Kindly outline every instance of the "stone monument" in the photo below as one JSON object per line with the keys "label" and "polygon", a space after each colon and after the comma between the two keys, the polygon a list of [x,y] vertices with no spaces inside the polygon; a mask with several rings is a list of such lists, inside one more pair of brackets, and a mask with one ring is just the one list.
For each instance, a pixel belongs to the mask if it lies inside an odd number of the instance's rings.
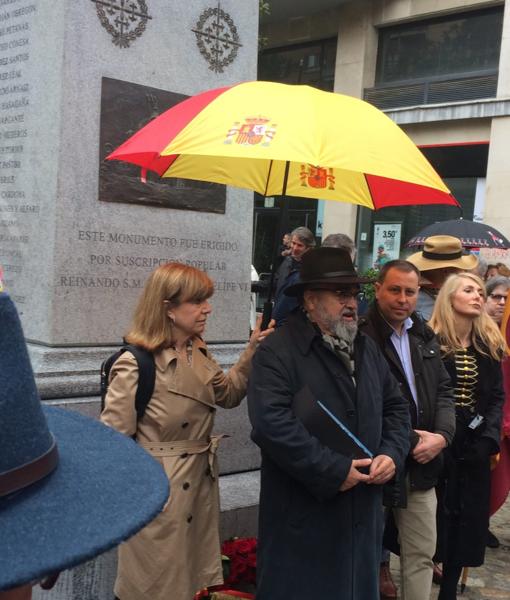
{"label": "stone monument", "polygon": [[[256,78],[258,19],[258,0],[189,0],[180,3],[163,0],[0,0],[0,258],[5,284],[20,312],[42,399],[92,415],[98,415],[99,363],[120,343],[143,283],[154,267],[174,259],[205,269],[216,283],[212,315],[206,337],[217,360],[225,366],[234,362],[248,336],[253,194],[249,192],[200,182],[160,181],[151,176],[145,185],[134,168],[103,161],[108,152],[162,111],[186,97],[207,89]],[[232,434],[219,457],[225,473],[251,470],[258,466],[258,454],[250,442],[245,406],[223,414],[218,420],[218,430]],[[84,571],[97,583],[100,579],[89,569]]]}

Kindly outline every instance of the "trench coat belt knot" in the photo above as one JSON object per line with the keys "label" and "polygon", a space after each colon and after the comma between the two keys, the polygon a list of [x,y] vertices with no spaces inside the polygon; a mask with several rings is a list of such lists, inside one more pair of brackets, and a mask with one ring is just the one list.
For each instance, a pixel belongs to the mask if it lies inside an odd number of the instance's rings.
{"label": "trench coat belt knot", "polygon": [[201,454],[207,452],[208,456],[209,473],[213,481],[216,479],[214,466],[216,453],[218,448],[219,442],[222,438],[228,437],[228,435],[220,434],[201,440],[181,440],[166,442],[139,442],[139,445],[155,457],[173,457],[185,455]]}

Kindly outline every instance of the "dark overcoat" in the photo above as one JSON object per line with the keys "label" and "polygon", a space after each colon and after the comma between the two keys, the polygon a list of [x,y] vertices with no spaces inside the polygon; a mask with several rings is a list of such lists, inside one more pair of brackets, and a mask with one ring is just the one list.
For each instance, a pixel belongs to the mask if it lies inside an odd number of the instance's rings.
{"label": "dark overcoat", "polygon": [[[452,445],[445,450],[445,469],[438,488],[438,560],[447,560],[459,566],[480,566],[484,560],[490,509],[490,455],[499,452],[500,429],[504,396],[502,384],[501,363],[487,355],[476,352],[477,366],[477,384],[475,390],[476,406],[473,414],[461,408],[456,409],[457,422],[455,435]],[[452,379],[453,387],[457,386],[457,377],[454,357],[448,355],[445,359],[445,365]],[[468,427],[476,413],[484,417],[483,425],[473,431]]]}
{"label": "dark overcoat", "polygon": [[328,406],[361,440],[375,455],[384,454],[392,457],[400,469],[409,450],[409,409],[385,361],[373,341],[364,335],[358,335],[355,344],[355,385],[344,363],[325,345],[319,332],[299,310],[292,314],[286,324],[265,340],[255,354],[248,392],[249,413],[253,428],[252,437],[262,450],[261,485],[257,574],[257,600],[309,600],[313,598],[334,598],[338,600],[379,600],[378,579],[382,527],[381,486],[360,484],[345,493],[339,490],[350,469],[351,460],[321,444],[292,413],[292,397],[307,385],[315,398]]}
{"label": "dark overcoat", "polygon": [[278,271],[278,280],[272,317],[275,321],[276,327],[280,327],[286,320],[289,314],[299,305],[296,297],[286,295],[285,292],[286,289],[299,281],[301,262],[294,259],[290,256],[287,256],[281,265]]}

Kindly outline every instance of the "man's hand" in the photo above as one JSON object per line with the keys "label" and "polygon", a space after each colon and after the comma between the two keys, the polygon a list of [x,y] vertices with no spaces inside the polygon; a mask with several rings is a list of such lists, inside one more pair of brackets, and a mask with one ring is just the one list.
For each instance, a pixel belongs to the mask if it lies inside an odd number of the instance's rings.
{"label": "man's hand", "polygon": [[353,460],[348,474],[346,478],[340,488],[340,491],[346,491],[352,488],[361,482],[367,482],[370,476],[358,471],[358,468],[366,467],[371,466],[372,460],[367,458],[368,459],[355,459]]}
{"label": "man's hand", "polygon": [[429,462],[439,454],[442,449],[446,447],[446,440],[442,435],[422,430],[414,430],[419,435],[420,439],[418,443],[411,452],[413,457],[419,464],[425,464]]}
{"label": "man's hand", "polygon": [[370,467],[368,483],[381,485],[389,481],[394,476],[396,468],[395,469],[395,464],[392,458],[386,455],[379,455],[374,458]]}

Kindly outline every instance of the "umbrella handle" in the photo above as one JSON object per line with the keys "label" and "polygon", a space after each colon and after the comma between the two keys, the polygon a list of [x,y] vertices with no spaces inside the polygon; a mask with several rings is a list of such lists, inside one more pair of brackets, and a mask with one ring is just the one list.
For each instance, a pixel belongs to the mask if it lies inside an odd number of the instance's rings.
{"label": "umbrella handle", "polygon": [[283,184],[280,201],[280,210],[278,226],[278,236],[275,240],[272,268],[267,301],[263,304],[263,310],[261,326],[262,331],[268,328],[273,309],[273,303],[272,301],[275,276],[277,271],[279,243],[286,231],[288,220],[288,202],[286,196],[286,191],[290,166],[290,162],[286,161]]}
{"label": "umbrella handle", "polygon": [[273,302],[269,300],[265,302],[264,301],[263,309],[261,327],[261,331],[264,331],[268,326],[271,319],[272,312],[273,308]]}
{"label": "umbrella handle", "polygon": [[272,302],[274,284],[278,261],[278,253],[279,243],[286,231],[288,219],[287,199],[285,195],[287,186],[290,163],[286,160],[283,185],[281,195],[278,228],[278,236],[275,241],[271,271],[271,276],[269,285],[267,301],[264,301],[261,325],[261,331],[267,329],[271,319],[273,308],[273,300]]}

